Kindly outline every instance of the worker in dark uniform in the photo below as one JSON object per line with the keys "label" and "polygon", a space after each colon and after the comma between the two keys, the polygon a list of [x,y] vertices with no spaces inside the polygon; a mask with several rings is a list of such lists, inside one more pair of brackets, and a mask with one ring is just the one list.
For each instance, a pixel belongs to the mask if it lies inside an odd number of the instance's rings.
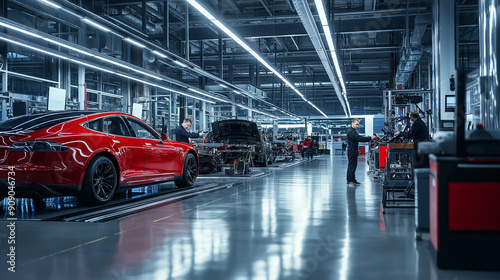
{"label": "worker in dark uniform", "polygon": [[400,135],[408,139],[413,139],[414,144],[415,158],[415,163],[414,168],[423,168],[428,167],[428,160],[427,156],[418,154],[418,142],[429,140],[429,133],[427,125],[423,121],[420,117],[419,113],[416,111],[412,111],[410,114],[410,118],[413,123],[409,131],[405,132],[399,132],[399,131],[394,134],[396,136]]}
{"label": "worker in dark uniform", "polygon": [[355,171],[356,171],[359,152],[358,147],[360,142],[367,142],[371,140],[374,140],[378,137],[374,136],[360,136],[356,130],[359,126],[359,119],[354,118],[352,121],[351,126],[348,131],[347,134],[348,149],[347,152],[348,158],[347,181],[347,185],[360,185],[360,183],[356,180],[355,175]]}
{"label": "worker in dark uniform", "polygon": [[186,130],[191,126],[192,122],[192,120],[188,118],[186,118],[181,125],[177,127],[175,132],[176,136],[176,141],[187,143],[189,143],[191,137],[194,138],[202,137],[204,134],[203,132],[195,133],[190,133]]}

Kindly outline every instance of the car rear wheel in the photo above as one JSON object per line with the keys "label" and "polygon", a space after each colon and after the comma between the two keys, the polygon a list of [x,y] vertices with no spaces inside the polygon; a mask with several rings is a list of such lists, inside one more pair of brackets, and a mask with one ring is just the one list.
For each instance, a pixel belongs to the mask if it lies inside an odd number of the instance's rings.
{"label": "car rear wheel", "polygon": [[117,176],[117,172],[113,163],[111,160],[104,156],[98,156],[93,159],[89,165],[85,174],[81,194],[79,197],[82,202],[86,204],[97,205],[103,205],[112,199],[115,193],[118,179]]}
{"label": "car rear wheel", "polygon": [[199,172],[198,169],[198,165],[196,159],[194,155],[190,153],[188,153],[184,162],[183,171],[181,179],[175,180],[174,182],[178,187],[185,188],[190,187],[194,185]]}

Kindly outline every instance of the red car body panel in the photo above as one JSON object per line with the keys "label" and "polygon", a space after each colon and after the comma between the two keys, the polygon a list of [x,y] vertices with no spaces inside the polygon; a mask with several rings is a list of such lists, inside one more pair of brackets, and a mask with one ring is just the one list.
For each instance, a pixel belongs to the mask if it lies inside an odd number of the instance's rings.
{"label": "red car body panel", "polygon": [[[16,194],[29,193],[34,192],[40,194],[40,188],[46,189],[42,196],[75,195],[80,191],[88,165],[95,156],[99,154],[108,155],[118,168],[120,188],[173,180],[182,176],[184,163],[187,153],[193,153],[198,158],[196,151],[189,144],[168,140],[145,139],[129,136],[119,136],[92,130],[83,125],[89,121],[108,116],[120,116],[138,119],[130,115],[116,112],[100,112],[80,116],[68,121],[36,131],[0,132],[0,181],[7,181],[9,167],[14,166],[16,186],[22,186],[16,189]],[[64,151],[40,152],[10,151],[12,144],[16,142],[31,141],[54,141],[70,148]],[[0,194],[6,194],[6,189],[1,185]],[[39,187],[31,189],[30,185]]]}

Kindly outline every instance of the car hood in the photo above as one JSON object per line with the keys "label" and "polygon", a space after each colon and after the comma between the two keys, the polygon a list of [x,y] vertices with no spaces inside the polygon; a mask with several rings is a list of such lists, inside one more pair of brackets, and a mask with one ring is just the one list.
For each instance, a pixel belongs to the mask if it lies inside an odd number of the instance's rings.
{"label": "car hood", "polygon": [[226,120],[212,123],[212,127],[213,135],[214,142],[225,141],[235,141],[239,142],[244,140],[248,140],[254,142],[260,141],[260,136],[258,128],[256,123],[244,120]]}

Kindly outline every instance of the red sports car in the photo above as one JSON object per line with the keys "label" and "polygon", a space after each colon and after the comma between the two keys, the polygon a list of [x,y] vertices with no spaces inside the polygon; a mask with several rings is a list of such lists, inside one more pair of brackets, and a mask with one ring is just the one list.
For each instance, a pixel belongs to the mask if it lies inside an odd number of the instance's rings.
{"label": "red sports car", "polygon": [[117,191],[132,187],[160,182],[173,181],[180,187],[189,187],[193,185],[198,175],[198,155],[191,145],[170,140],[166,134],[160,134],[138,118],[124,113],[95,111],[61,111],[19,116],[0,123],[0,197],[7,197],[10,189],[15,192],[15,197],[27,197],[38,198],[60,196],[76,196],[84,203],[97,205],[107,203]]}

